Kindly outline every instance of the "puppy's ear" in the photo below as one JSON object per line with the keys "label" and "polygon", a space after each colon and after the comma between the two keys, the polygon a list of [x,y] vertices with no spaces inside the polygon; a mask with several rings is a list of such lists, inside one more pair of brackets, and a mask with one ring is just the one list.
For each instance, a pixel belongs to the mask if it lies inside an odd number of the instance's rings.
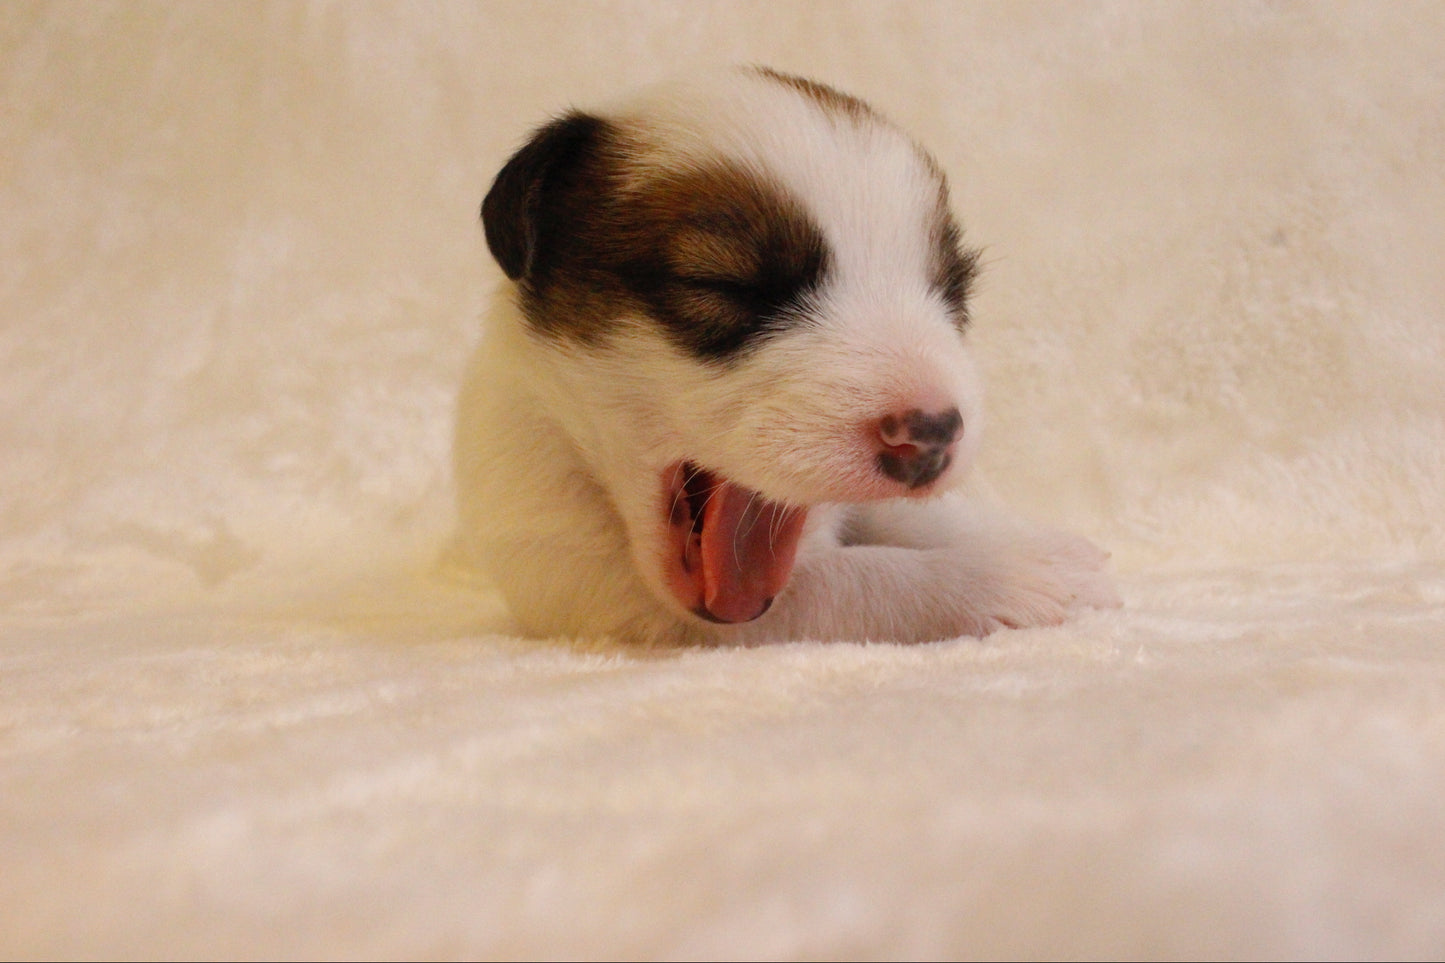
{"label": "puppy's ear", "polygon": [[512,157],[498,174],[483,203],[481,212],[487,243],[493,255],[510,279],[518,280],[530,277],[535,271],[552,231],[558,228],[556,205],[547,203],[549,195],[557,192],[559,183],[582,165],[584,159],[596,152],[607,123],[600,118],[579,112],[572,112],[539,129],[527,144]]}

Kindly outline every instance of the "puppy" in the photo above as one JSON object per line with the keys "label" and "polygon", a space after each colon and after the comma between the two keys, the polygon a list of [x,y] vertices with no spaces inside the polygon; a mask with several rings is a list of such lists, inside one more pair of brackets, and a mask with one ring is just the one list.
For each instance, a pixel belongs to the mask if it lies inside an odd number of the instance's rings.
{"label": "puppy", "polygon": [[976,255],[963,247],[940,165],[863,101],[818,83],[757,67],[650,90],[605,112],[571,112],[544,126],[504,165],[481,206],[487,244],[510,282],[488,322],[460,401],[455,455],[462,548],[489,572],[528,631],[544,636],[610,636],[645,642],[749,642],[796,639],[924,641],[1060,622],[1079,607],[1117,605],[1101,552],[1080,538],[1030,528],[951,495],[978,447],[981,389],[964,342]]}

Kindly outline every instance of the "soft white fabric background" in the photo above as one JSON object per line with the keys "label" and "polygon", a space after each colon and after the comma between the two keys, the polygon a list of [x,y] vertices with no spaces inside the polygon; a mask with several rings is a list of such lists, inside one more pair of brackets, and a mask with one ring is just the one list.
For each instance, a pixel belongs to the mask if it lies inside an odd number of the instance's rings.
{"label": "soft white fabric background", "polygon": [[[1435,957],[1445,951],[1445,13],[1438,4],[526,2],[465,4],[0,4],[0,956],[1165,956]],[[706,62],[757,61],[813,75],[871,99],[927,142],[948,169],[970,238],[988,251],[973,336],[991,391],[981,480],[1025,513],[1088,533],[1114,551],[1128,606],[1063,627],[915,647],[844,645],[647,653],[608,644],[517,639],[495,597],[448,561],[450,409],[497,272],[487,259],[475,211],[493,172],[548,113]]]}

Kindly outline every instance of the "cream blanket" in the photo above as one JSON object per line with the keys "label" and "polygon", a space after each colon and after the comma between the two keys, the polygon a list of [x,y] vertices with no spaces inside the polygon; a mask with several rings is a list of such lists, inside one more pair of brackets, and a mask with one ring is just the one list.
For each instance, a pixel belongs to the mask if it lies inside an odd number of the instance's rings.
{"label": "cream blanket", "polygon": [[[473,4],[0,4],[0,957],[1427,957],[1445,953],[1445,12],[1439,4],[611,2],[532,1]],[[475,211],[492,174],[530,128],[555,111],[706,61],[756,61],[819,77],[870,99],[927,142],[946,166],[971,240],[987,249],[973,338],[990,390],[981,483],[1026,514],[1086,533],[1113,550],[1127,606],[1065,626],[922,646],[793,644],[744,650],[641,652],[600,641],[522,640],[489,590],[449,561],[451,406],[497,272],[487,258]]]}

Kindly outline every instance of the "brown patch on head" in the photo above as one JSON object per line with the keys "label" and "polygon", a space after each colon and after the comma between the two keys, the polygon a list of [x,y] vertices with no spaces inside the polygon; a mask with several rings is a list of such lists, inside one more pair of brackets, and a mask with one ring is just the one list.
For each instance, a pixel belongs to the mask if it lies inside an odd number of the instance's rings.
{"label": "brown patch on head", "polygon": [[821,229],[779,188],[735,164],[719,160],[704,166],[662,175],[632,199],[627,218],[654,241],[635,250],[617,267],[682,347],[702,357],[723,357],[794,319],[821,282],[829,260]]}
{"label": "brown patch on head", "polygon": [[938,203],[931,230],[933,250],[931,270],[931,281],[948,305],[956,327],[962,332],[970,322],[968,301],[978,270],[979,252],[962,245],[962,229],[951,213],[946,182],[940,181]]}
{"label": "brown patch on head", "polygon": [[763,66],[757,66],[750,69],[755,73],[801,93],[813,101],[827,112],[844,116],[855,122],[882,119],[870,105],[858,98],[825,84],[800,76],[779,71]]}
{"label": "brown patch on head", "polygon": [[504,167],[482,209],[489,244],[508,275],[518,281],[523,311],[537,331],[590,343],[604,340],[629,319],[653,317],[678,347],[705,360],[726,360],[796,318],[827,270],[827,250],[820,230],[782,189],[736,164],[713,158],[682,168],[654,168],[646,161],[647,147],[621,126],[576,113],[545,128]]}

